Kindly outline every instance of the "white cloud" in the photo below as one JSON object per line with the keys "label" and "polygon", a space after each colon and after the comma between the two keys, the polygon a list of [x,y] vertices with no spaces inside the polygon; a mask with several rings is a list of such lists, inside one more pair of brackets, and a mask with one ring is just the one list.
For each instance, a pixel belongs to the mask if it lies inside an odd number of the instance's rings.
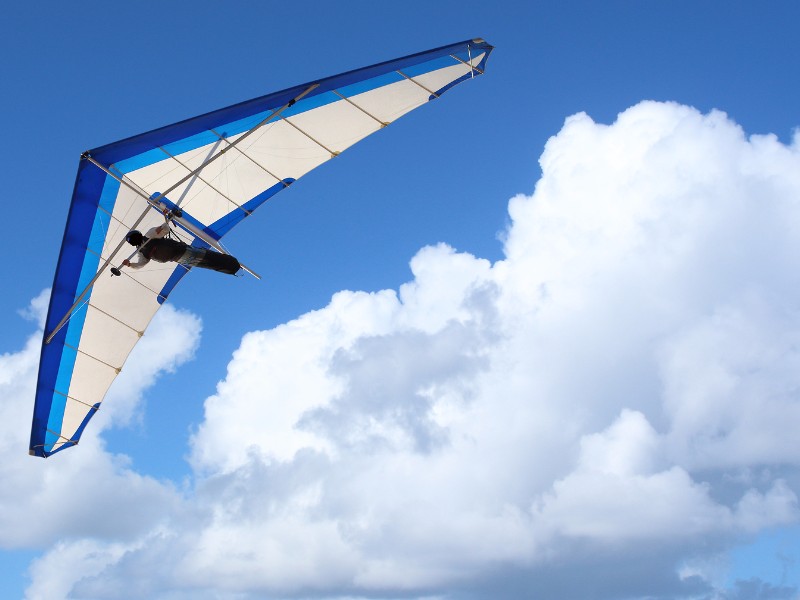
{"label": "white cloud", "polygon": [[34,562],[30,569],[33,583],[26,591],[26,597],[32,600],[44,600],[69,597],[76,582],[87,576],[100,572],[104,567],[117,561],[122,557],[125,551],[125,545],[85,539],[72,542],[59,542],[52,551]]}
{"label": "white cloud", "polygon": [[[147,565],[149,582],[137,581],[139,596],[177,597],[202,587],[206,596],[299,597],[463,595],[465,590],[493,589],[485,597],[499,597],[515,577],[550,597],[579,597],[587,589],[598,597],[698,594],[712,586],[700,556],[716,556],[734,539],[798,520],[798,346],[800,285],[800,143],[784,146],[773,136],[749,137],[720,111],[704,115],[689,107],[647,101],[624,112],[613,125],[597,125],[585,113],[570,117],[545,148],[535,193],[511,198],[504,260],[493,264],[442,245],[423,249],[412,259],[413,281],[392,292],[339,292],[326,307],[274,329],[246,334],[214,396],[206,400],[205,419],[192,439],[191,458],[197,485],[168,534],[112,558],[90,566],[76,588],[83,596],[113,597]],[[34,587],[47,584],[45,568],[35,575]]]}
{"label": "white cloud", "polygon": [[739,531],[749,532],[772,526],[788,524],[798,519],[797,495],[779,478],[765,494],[750,488],[733,508],[716,502],[710,497],[710,484],[694,481],[683,466],[673,464],[663,470],[653,468],[660,440],[642,414],[624,410],[618,419],[604,432],[584,436],[580,443],[580,454],[577,466],[566,478],[555,482],[552,493],[547,493],[534,510],[537,528],[544,533],[553,530],[558,534],[617,542],[627,540],[668,541],[674,538],[689,539],[705,535]]}
{"label": "white cloud", "polygon": [[44,327],[50,295],[50,289],[45,289],[35,298],[31,300],[28,307],[18,312],[22,317],[38,324],[39,328],[43,329]]}
{"label": "white cloud", "polygon": [[[83,436],[79,448],[65,451],[52,459],[44,460],[28,456],[27,451],[42,330],[31,336],[21,352],[0,355],[0,453],[4,457],[0,467],[0,547],[44,546],[62,540],[83,536],[100,540],[131,540],[170,517],[179,501],[179,495],[173,487],[131,470],[128,457],[106,453],[101,434],[120,412],[114,401],[128,399],[130,405],[122,410],[135,410],[134,400],[138,401],[144,388],[152,384],[159,373],[189,356],[198,339],[200,322],[190,314],[165,306],[153,324],[149,338],[158,343],[168,337],[174,341],[173,345],[162,345],[158,354],[143,341],[145,352],[131,358],[130,369],[137,376],[127,380],[125,392],[106,404]],[[46,294],[32,301],[31,315],[46,310]],[[188,332],[185,336],[165,335],[171,325]],[[83,544],[62,543],[64,553]],[[48,564],[56,559],[46,558],[43,564]],[[45,568],[41,573],[52,573]]]}
{"label": "white cloud", "polygon": [[800,404],[797,397],[800,379],[800,321],[796,312],[784,305],[789,298],[771,295],[772,290],[756,289],[713,308],[709,313],[688,321],[664,342],[661,364],[662,375],[666,385],[664,408],[671,420],[673,449],[681,463],[695,467],[713,468],[763,464],[797,464],[800,446],[792,431],[800,419]]}

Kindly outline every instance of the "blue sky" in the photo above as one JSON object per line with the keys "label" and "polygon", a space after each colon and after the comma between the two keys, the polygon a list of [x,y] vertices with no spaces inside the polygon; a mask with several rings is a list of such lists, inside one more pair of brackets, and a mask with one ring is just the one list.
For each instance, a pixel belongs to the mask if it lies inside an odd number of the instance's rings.
{"label": "blue sky", "polygon": [[[0,66],[8,143],[2,148],[6,196],[2,370],[10,373],[37,324],[19,315],[51,282],[79,156],[84,150],[291,85],[471,37],[482,37],[496,46],[484,78],[469,82],[328,163],[270,202],[226,239],[239,258],[264,276],[263,282],[199,273],[184,280],[169,301],[203,321],[192,355],[134,401],[130,423],[93,432],[105,445],[86,449],[86,471],[65,453],[47,461],[19,461],[39,494],[48,470],[73,472],[75,487],[117,487],[132,498],[150,498],[164,522],[142,517],[140,530],[128,531],[114,520],[112,503],[93,507],[102,526],[83,524],[92,514],[76,509],[35,535],[0,536],[0,570],[11,598],[58,590],[66,597],[116,597],[134,572],[159,556],[134,549],[146,545],[171,553],[190,543],[192,525],[172,525],[182,505],[191,514],[269,494],[286,519],[258,520],[296,578],[277,583],[253,577],[248,560],[219,575],[251,583],[219,585],[219,597],[388,597],[520,597],[534,589],[547,596],[644,597],[799,597],[798,464],[789,438],[785,455],[769,447],[722,461],[723,449],[700,443],[716,434],[743,448],[763,438],[781,441],[782,430],[762,415],[779,414],[791,425],[797,398],[774,389],[793,389],[795,298],[791,255],[769,256],[766,239],[781,239],[790,251],[800,239],[766,218],[753,237],[743,236],[725,200],[744,189],[739,205],[788,206],[795,201],[789,148],[799,121],[797,3],[638,1],[382,3],[347,1],[337,3],[209,2],[12,4],[5,9]],[[400,398],[411,383],[464,401],[439,406],[434,420],[451,435],[487,406],[494,412],[513,406],[480,391],[505,373],[506,393],[570,407],[573,423],[551,412],[532,413],[532,422],[552,422],[551,429],[513,436],[520,453],[563,454],[565,460],[523,462],[500,483],[489,476],[502,470],[485,457],[508,450],[486,431],[467,430],[482,441],[480,465],[494,492],[475,491],[460,470],[471,454],[465,449],[434,462],[418,447],[380,463],[337,460],[356,444],[358,415],[377,420],[416,415],[371,404],[372,376]],[[513,277],[487,267],[505,261],[530,274],[550,263],[568,271],[577,263],[553,250],[570,245],[597,256],[564,281],[564,304],[536,309],[552,320],[517,324],[526,335],[500,346],[482,329],[454,331],[462,312],[491,301],[473,294],[460,305],[435,283],[438,276],[453,290],[504,287]],[[267,373],[286,356],[285,372],[314,379],[293,353],[317,358],[348,389],[287,419],[298,453],[288,458],[267,443],[255,443],[257,461],[226,442],[242,423],[213,415],[264,411],[280,395],[299,404],[323,391],[275,388],[264,402],[234,368],[246,360]],[[601,490],[678,490],[676,509],[710,524],[684,536],[670,534],[669,518],[625,536],[601,517],[567,512],[568,500],[593,483]],[[289,482],[302,480],[327,463],[326,485],[339,484],[336,525],[343,531],[378,513],[384,535],[346,546],[356,565],[381,556],[406,585],[374,566],[352,578],[325,557],[337,554],[294,501]],[[658,171],[648,181],[633,167],[614,178],[616,163],[596,165],[607,132],[624,160],[636,156],[637,132],[670,122],[703,134],[664,138],[661,149],[698,160],[677,170],[722,204],[655,203],[678,185]],[[373,493],[370,474],[402,463],[451,481],[506,514],[460,506],[442,486],[441,495],[355,502]],[[663,236],[663,246],[643,246],[648,268],[600,260],[614,244],[591,246],[596,231],[624,231],[625,214],[639,210]],[[740,179],[739,154],[694,150],[736,125],[748,136],[773,134],[776,148],[752,145],[766,174],[754,183]],[[430,546],[392,530],[390,516],[405,524],[432,497],[463,517],[441,530],[431,508],[431,531],[453,545]],[[456,346],[443,332],[474,347],[486,362],[471,362],[456,351],[420,379],[387,376],[411,351]],[[658,270],[660,250],[693,236],[715,252],[698,251],[693,268]],[[471,518],[496,516],[496,553],[460,553],[456,540],[474,541]],[[189,598],[193,586],[159,575],[147,591],[152,597]],[[669,307],[639,313],[641,290],[633,277],[661,291]],[[308,564],[284,544],[283,527],[318,550],[319,562]],[[728,365],[764,375],[739,387],[715,378]],[[439,439],[420,428],[401,429],[388,445]],[[697,398],[692,405],[742,407],[718,422],[680,399]],[[600,585],[604,553],[630,566]],[[235,540],[236,527],[215,523],[193,534]],[[633,190],[654,201],[647,207],[625,203],[607,190]],[[29,499],[7,492],[0,507],[5,522]],[[576,199],[595,188],[605,208],[596,214]],[[400,307],[378,293],[412,282]],[[655,450],[645,466],[626,452],[634,442]],[[560,319],[577,305],[589,306],[596,319]],[[661,340],[650,362],[635,355],[648,344],[638,336]],[[59,570],[85,570],[83,580],[57,585]],[[749,345],[758,357],[726,354],[720,348]],[[428,573],[407,556],[439,556]],[[691,227],[669,210],[709,219]],[[587,588],[570,588],[575,572],[586,573]],[[106,572],[86,558],[92,553],[108,557]],[[746,498],[761,507],[761,521],[746,512]],[[166,527],[177,541],[172,547],[155,533]],[[368,299],[339,295],[344,290],[376,293]],[[443,242],[456,252],[418,252]],[[419,314],[383,321],[418,305]],[[608,499],[608,515],[628,506]],[[392,358],[359,363],[359,354]],[[716,109],[728,120],[701,119]],[[6,399],[34,401],[5,389]],[[749,424],[730,426],[742,415],[753,416]],[[505,300],[494,308],[500,314],[515,303]],[[552,550],[553,563],[541,558],[540,548]],[[515,357],[532,365],[514,372]],[[182,343],[164,326],[169,343]]]}

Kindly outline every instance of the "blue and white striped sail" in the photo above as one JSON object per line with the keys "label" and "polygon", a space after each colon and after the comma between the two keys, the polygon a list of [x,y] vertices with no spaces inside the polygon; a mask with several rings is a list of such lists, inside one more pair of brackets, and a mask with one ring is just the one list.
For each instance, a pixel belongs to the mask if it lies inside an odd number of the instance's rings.
{"label": "blue and white striped sail", "polygon": [[144,231],[163,222],[163,215],[150,204],[182,208],[184,226],[178,234],[188,243],[203,247],[213,245],[261,204],[311,170],[410,111],[434,99],[458,83],[482,74],[492,47],[483,40],[473,39],[319,80],[242,103],[98,148],[82,155],[53,286],[42,349],[30,443],[30,454],[45,457],[78,443],[81,434],[154,315],[188,268],[174,263],[150,263],[138,270],[123,269],[121,277],[111,277],[107,269],[128,255],[123,236],[132,228]]}

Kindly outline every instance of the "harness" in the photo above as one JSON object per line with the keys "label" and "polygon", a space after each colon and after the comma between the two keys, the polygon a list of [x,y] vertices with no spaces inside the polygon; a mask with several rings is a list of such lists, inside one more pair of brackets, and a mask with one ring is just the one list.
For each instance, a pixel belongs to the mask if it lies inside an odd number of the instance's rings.
{"label": "harness", "polygon": [[170,262],[178,260],[186,250],[188,246],[183,242],[167,237],[163,238],[145,238],[145,242],[140,246],[138,251],[149,260],[153,260],[157,262]]}

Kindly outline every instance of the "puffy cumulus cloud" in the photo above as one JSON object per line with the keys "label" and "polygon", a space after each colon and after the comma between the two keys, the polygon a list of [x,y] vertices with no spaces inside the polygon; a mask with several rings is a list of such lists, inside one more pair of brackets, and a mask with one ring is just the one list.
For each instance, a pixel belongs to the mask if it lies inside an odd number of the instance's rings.
{"label": "puffy cumulus cloud", "polygon": [[35,560],[29,569],[34,583],[26,591],[26,597],[32,599],[64,598],[70,597],[76,581],[101,570],[107,565],[120,559],[127,548],[123,544],[84,539],[76,541],[57,543],[54,549],[42,558]]}
{"label": "puffy cumulus cloud", "polygon": [[653,469],[653,451],[660,445],[655,432],[642,414],[626,411],[605,431],[584,436],[580,442],[580,452],[576,468],[564,478],[554,483],[552,492],[544,494],[535,512],[538,531],[599,540],[669,540],[674,537],[686,538],[730,531],[754,531],[777,524],[790,523],[797,518],[797,497],[782,479],[776,479],[764,494],[751,487],[734,506],[730,507],[712,500],[709,483],[696,483],[683,466],[670,463],[663,469]]}
{"label": "puffy cumulus cloud", "polygon": [[[92,556],[103,554],[116,558],[119,553],[107,547],[101,551],[95,548],[99,542],[63,542],[69,539],[113,540],[118,543],[137,539],[143,530],[147,532],[175,512],[181,497],[172,484],[157,481],[134,471],[127,456],[109,454],[105,449],[100,433],[115,419],[101,416],[107,410],[112,413],[118,410],[113,401],[105,405],[82,438],[79,451],[68,450],[49,460],[29,457],[27,452],[42,332],[40,328],[26,343],[21,351],[0,356],[0,451],[3,457],[0,471],[0,548],[42,547],[62,541],[32,572],[37,580],[32,589],[32,597],[58,598],[64,595],[40,591],[51,589],[69,589],[68,583],[84,566],[98,563]],[[198,341],[199,321],[193,315],[165,306],[154,321],[149,339],[142,342],[143,351],[132,357],[128,364],[137,377],[128,378],[126,394],[138,399],[143,389],[152,383],[159,372],[186,358]],[[190,332],[172,347],[163,348],[156,361],[147,351],[150,344],[159,342],[173,326]],[[42,326],[48,298],[46,293],[33,301],[25,312]],[[58,581],[49,581],[55,572],[51,565],[63,565]],[[86,560],[76,558],[76,548],[86,552]]]}
{"label": "puffy cumulus cloud", "polygon": [[450,598],[587,597],[739,597],[750,583],[715,592],[724,549],[762,529],[798,522],[800,387],[797,347],[800,324],[800,140],[785,146],[773,136],[748,136],[722,112],[703,113],[675,104],[645,102],[624,111],[612,125],[597,124],[586,114],[573,115],[544,148],[536,191],[510,199],[504,259],[493,264],[442,245],[422,249],[411,262],[413,280],[395,291],[338,293],[326,307],[271,330],[246,334],[192,439],[190,459],[197,475],[193,496],[168,533],[119,557],[109,548],[72,591],[79,597],[124,597],[125,582],[137,581],[137,595],[152,597],[435,597]]}
{"label": "puffy cumulus cloud", "polygon": [[800,453],[800,444],[790,432],[800,419],[800,405],[797,401],[797,387],[800,382],[800,315],[794,307],[786,306],[791,298],[755,286],[718,305],[674,331],[662,345],[660,366],[665,383],[664,408],[670,419],[672,447],[676,460],[696,468],[715,468],[762,464],[795,464]]}
{"label": "puffy cumulus cloud", "polygon": [[[218,394],[206,401],[206,418],[194,438],[192,460],[198,470],[227,471],[246,464],[254,453],[270,459],[289,460],[300,449],[315,449],[336,455],[340,441],[327,434],[332,430],[345,431],[352,445],[374,440],[408,440],[424,445],[434,442],[436,423],[427,408],[436,404],[430,397],[444,395],[443,372],[453,386],[464,376],[470,377],[475,365],[483,360],[485,328],[474,323],[476,315],[491,318],[491,287],[489,262],[458,254],[444,245],[423,249],[411,264],[416,280],[401,287],[399,294],[389,290],[371,294],[347,291],[336,294],[328,306],[275,329],[245,335],[229,366],[226,379],[218,385]],[[447,418],[445,404],[440,404],[437,418]],[[420,386],[420,377],[427,378],[427,384]],[[409,402],[398,403],[398,397],[408,398]],[[304,426],[296,426],[302,417]]]}

